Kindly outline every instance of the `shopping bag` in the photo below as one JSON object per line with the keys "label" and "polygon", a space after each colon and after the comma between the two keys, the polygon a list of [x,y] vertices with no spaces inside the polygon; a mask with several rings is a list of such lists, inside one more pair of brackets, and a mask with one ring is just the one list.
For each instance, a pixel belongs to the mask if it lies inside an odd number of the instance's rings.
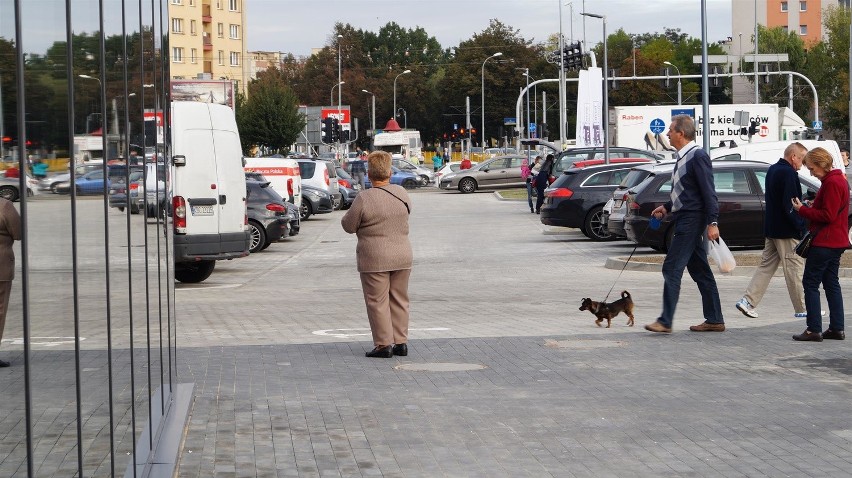
{"label": "shopping bag", "polygon": [[708,254],[715,262],[720,272],[725,273],[732,272],[736,266],[736,261],[733,255],[722,238],[720,237],[714,241],[709,241],[709,249]]}

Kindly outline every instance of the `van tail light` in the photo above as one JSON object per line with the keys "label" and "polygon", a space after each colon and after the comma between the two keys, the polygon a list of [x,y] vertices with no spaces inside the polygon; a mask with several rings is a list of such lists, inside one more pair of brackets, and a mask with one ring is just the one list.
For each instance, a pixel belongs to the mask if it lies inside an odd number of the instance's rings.
{"label": "van tail light", "polygon": [[287,183],[287,193],[289,197],[294,197],[294,193],[293,180],[292,178],[288,178]]}
{"label": "van tail light", "polygon": [[328,186],[330,186],[330,180],[328,170],[326,167],[324,170],[324,176],[325,184]]}
{"label": "van tail light", "polygon": [[353,187],[352,186],[347,179],[338,178],[338,182],[340,186],[351,189]]}
{"label": "van tail light", "polygon": [[545,191],[545,197],[569,198],[573,195],[573,191],[567,188],[556,188],[549,190]]}
{"label": "van tail light", "polygon": [[273,212],[285,212],[287,211],[286,207],[283,206],[278,204],[270,203],[266,205],[266,209]]}
{"label": "van tail light", "polygon": [[186,222],[187,218],[186,204],[184,198],[180,196],[174,196],[172,202],[174,232],[177,234],[186,234],[186,230],[187,226]]}
{"label": "van tail light", "polygon": [[135,182],[130,184],[129,190],[132,191],[138,190],[140,184]]}

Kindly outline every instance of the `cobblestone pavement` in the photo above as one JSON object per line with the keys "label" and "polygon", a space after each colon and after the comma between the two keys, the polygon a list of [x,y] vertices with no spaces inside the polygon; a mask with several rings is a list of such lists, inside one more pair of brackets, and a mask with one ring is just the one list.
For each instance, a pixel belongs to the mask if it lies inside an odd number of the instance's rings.
{"label": "cobblestone pavement", "polygon": [[[606,257],[628,255],[633,248],[627,242],[591,243],[578,231],[550,235],[523,202],[499,201],[490,193],[461,194],[425,190],[412,193],[411,237],[416,258],[410,286],[412,311],[409,357],[366,359],[363,353],[372,348],[354,257],[355,240],[339,227],[340,212],[311,218],[302,225],[302,234],[245,259],[218,264],[215,274],[203,285],[177,285],[179,382],[195,382],[195,399],[179,463],[179,477],[277,477],[374,476],[401,477],[692,476],[848,476],[852,467],[852,362],[848,342],[796,343],[789,337],[805,328],[802,320],[794,319],[782,278],[774,280],[759,309],[760,319],[746,319],[733,306],[748,283],[748,276],[717,276],[728,327],[726,333],[690,334],[688,326],[700,322],[700,297],[687,275],[672,336],[655,336],[641,327],[655,319],[661,305],[662,279],[660,273],[606,269]],[[624,315],[614,319],[612,329],[596,328],[592,314],[577,310],[582,297],[602,299],[613,286],[612,297],[627,288],[636,302],[636,327],[627,327]],[[94,350],[104,337],[87,337],[87,349]],[[843,290],[852,290],[852,280],[843,278]]]}

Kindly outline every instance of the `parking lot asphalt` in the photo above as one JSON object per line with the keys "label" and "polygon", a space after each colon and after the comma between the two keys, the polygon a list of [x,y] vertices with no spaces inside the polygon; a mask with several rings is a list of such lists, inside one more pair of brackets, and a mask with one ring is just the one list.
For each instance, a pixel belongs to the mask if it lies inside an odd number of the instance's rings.
{"label": "parking lot asphalt", "polygon": [[[467,195],[426,189],[412,192],[411,235],[415,261],[411,279],[411,330],[408,357],[365,359],[372,346],[354,256],[356,239],[340,229],[341,211],[305,220],[300,234],[249,258],[219,263],[212,277],[200,285],[176,285],[179,382],[195,382],[195,397],[180,458],[179,477],[263,477],[386,476],[390,477],[697,476],[848,476],[852,466],[852,360],[848,342],[799,343],[789,337],[805,328],[802,320],[794,319],[782,278],[774,280],[759,308],[760,319],[747,319],[733,308],[749,281],[747,276],[717,276],[728,331],[709,334],[690,333],[687,326],[701,322],[698,290],[686,275],[672,336],[647,334],[641,326],[654,320],[661,306],[662,277],[659,273],[605,268],[607,257],[627,256],[634,247],[626,242],[591,243],[577,230],[549,233],[522,202],[499,201],[488,191]],[[624,315],[617,317],[610,329],[596,327],[591,313],[577,310],[583,297],[603,299],[612,288],[611,298],[628,289],[636,302],[636,327],[627,327]],[[105,338],[87,336],[86,347],[94,351]],[[852,279],[841,278],[842,288],[852,288]]]}

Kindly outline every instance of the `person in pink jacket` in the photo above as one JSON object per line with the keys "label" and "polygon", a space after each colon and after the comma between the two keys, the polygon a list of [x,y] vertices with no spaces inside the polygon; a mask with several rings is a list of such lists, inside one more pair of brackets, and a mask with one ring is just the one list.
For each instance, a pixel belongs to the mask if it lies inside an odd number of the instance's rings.
{"label": "person in pink jacket", "polygon": [[[838,276],[841,255],[850,246],[848,222],[850,191],[842,170],[833,168],[833,158],[827,150],[818,147],[808,151],[802,162],[808,169],[822,184],[812,204],[807,206],[797,198],[792,198],[792,206],[800,216],[809,221],[809,231],[813,236],[812,245],[806,259],[802,281],[804,290],[807,315],[807,328],[803,333],[792,336],[795,341],[820,341],[824,339],[845,340],[843,299]],[[823,332],[819,288],[821,283],[824,289],[829,310],[829,328]]]}

